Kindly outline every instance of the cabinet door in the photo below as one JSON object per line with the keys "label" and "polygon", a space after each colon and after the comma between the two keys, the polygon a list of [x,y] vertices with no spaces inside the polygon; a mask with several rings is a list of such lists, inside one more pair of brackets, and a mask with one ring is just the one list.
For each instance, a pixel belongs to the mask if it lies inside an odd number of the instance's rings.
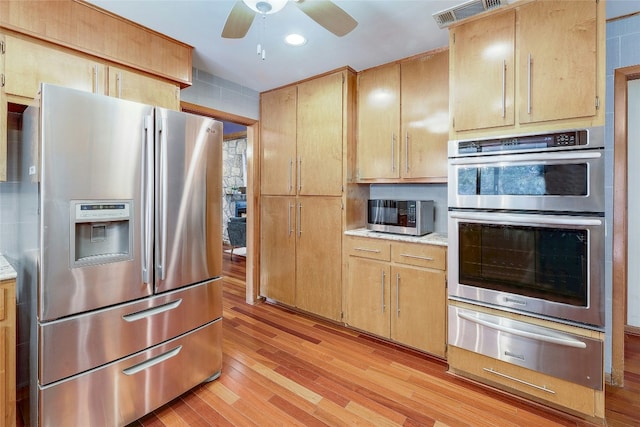
{"label": "cabinet door", "polygon": [[435,54],[418,58],[401,63],[401,124],[400,165],[402,177],[411,179],[434,178],[442,182],[446,182],[447,176],[447,149],[449,126],[449,52],[446,50]]}
{"label": "cabinet door", "polygon": [[301,309],[337,321],[341,320],[342,306],[341,302],[342,296],[342,203],[340,197],[298,197],[296,208],[298,220],[296,226],[297,245],[296,250],[296,306]]}
{"label": "cabinet door", "polygon": [[400,68],[399,64],[395,63],[364,71],[358,75],[358,101],[357,152],[357,175],[359,179],[393,178],[399,178],[400,116]]}
{"label": "cabinet door", "polygon": [[104,93],[104,66],[88,59],[75,55],[70,54],[61,49],[48,47],[42,43],[29,41],[6,35],[5,40],[6,45],[5,54],[5,93],[34,99],[38,91],[41,82],[49,83],[95,93]]}
{"label": "cabinet door", "polygon": [[317,195],[338,196],[342,194],[343,150],[343,73],[335,73],[299,84],[297,97],[297,144],[298,168],[297,183],[299,195]]}
{"label": "cabinet door", "polygon": [[345,310],[346,322],[349,326],[363,330],[388,339],[390,332],[390,268],[389,263],[368,259],[350,256],[348,262],[348,273],[345,303]]}
{"label": "cabinet door", "polygon": [[130,71],[111,66],[108,66],[108,94],[111,96],[175,110],[180,110],[179,88],[175,84]]}
{"label": "cabinet door", "polygon": [[593,0],[584,1],[542,1],[530,3],[518,8],[518,31],[517,40],[519,48],[519,122],[524,123],[593,116],[596,114],[597,79],[597,2]]}
{"label": "cabinet door", "polygon": [[293,86],[261,94],[261,145],[262,149],[261,160],[261,193],[269,195],[296,195],[296,184],[295,182],[297,162],[296,153],[296,118],[297,90],[296,86]]}
{"label": "cabinet door", "polygon": [[292,306],[295,304],[295,274],[296,240],[295,227],[296,223],[295,198],[291,197],[261,197],[261,224],[260,253],[261,266],[260,271],[260,294],[265,297],[273,299]]}
{"label": "cabinet door", "polygon": [[[511,10],[500,14],[492,15],[490,19],[480,19],[452,28],[450,35],[450,45],[452,66],[451,91],[453,126],[456,131],[514,125],[514,80],[515,76],[514,63],[515,11]],[[541,31],[535,38],[541,38]]]}
{"label": "cabinet door", "polygon": [[407,345],[441,357],[445,357],[446,341],[445,321],[446,317],[446,296],[445,273],[442,271],[393,266],[391,270],[391,339]]}

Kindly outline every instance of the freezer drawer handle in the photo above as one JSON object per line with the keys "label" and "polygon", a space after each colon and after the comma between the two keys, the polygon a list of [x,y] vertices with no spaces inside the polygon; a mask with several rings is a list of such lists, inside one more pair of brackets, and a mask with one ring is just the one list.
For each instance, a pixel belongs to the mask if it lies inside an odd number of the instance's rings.
{"label": "freezer drawer handle", "polygon": [[167,352],[125,369],[122,372],[126,375],[130,376],[147,369],[152,367],[169,359],[177,355],[182,349],[182,345],[181,345]]}
{"label": "freezer drawer handle", "polygon": [[511,376],[497,371],[492,368],[483,368],[483,370],[492,374],[514,381],[534,388],[551,394],[556,394],[556,392],[550,389],[545,386],[540,386]]}
{"label": "freezer drawer handle", "polygon": [[123,319],[128,322],[132,322],[159,314],[176,308],[182,303],[182,298],[156,307],[129,314],[127,314],[122,316]]}
{"label": "freezer drawer handle", "polygon": [[484,326],[500,331],[527,338],[564,346],[585,349],[587,344],[584,342],[566,337],[558,337],[546,335],[539,333],[531,332],[522,330],[480,319],[464,312],[458,312],[459,317]]}

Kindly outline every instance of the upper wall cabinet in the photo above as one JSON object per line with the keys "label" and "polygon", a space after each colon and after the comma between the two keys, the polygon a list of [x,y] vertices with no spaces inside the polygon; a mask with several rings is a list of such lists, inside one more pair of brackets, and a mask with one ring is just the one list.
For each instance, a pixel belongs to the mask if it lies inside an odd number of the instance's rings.
{"label": "upper wall cabinet", "polygon": [[309,80],[295,85],[272,91],[263,93],[261,99],[262,168],[261,180],[261,195],[314,195],[341,196],[343,191],[343,91],[345,72],[337,72]]}
{"label": "upper wall cabinet", "polygon": [[449,55],[447,50],[436,53],[422,55],[397,63],[393,63],[361,72],[358,76],[358,105],[357,178],[362,182],[446,182],[446,169],[449,114],[448,109],[448,65]]}
{"label": "upper wall cabinet", "polygon": [[180,110],[180,95],[179,88],[176,84],[123,69],[113,66],[109,66],[107,70],[108,78],[108,87],[107,91],[109,96],[125,99],[175,110]]}
{"label": "upper wall cabinet", "polygon": [[502,132],[508,129],[533,131],[541,127],[563,128],[604,124],[604,3],[595,0],[555,1],[521,1],[510,7],[450,27],[451,90],[452,124],[450,136],[454,138],[477,133],[486,134]]}

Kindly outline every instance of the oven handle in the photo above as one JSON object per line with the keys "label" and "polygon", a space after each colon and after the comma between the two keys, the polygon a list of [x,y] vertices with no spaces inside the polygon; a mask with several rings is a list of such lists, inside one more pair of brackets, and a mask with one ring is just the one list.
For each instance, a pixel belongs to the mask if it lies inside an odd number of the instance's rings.
{"label": "oven handle", "polygon": [[502,325],[489,321],[480,319],[470,314],[463,312],[457,312],[458,317],[496,330],[531,339],[569,347],[586,349],[586,343],[575,339],[567,338],[555,337],[533,332],[525,331]]}
{"label": "oven handle", "polygon": [[601,151],[584,151],[582,152],[573,151],[569,152],[558,152],[530,153],[510,154],[491,156],[476,156],[460,158],[450,158],[448,162],[452,165],[483,165],[493,163],[499,163],[507,161],[515,163],[519,163],[537,161],[574,160],[581,160],[598,159],[602,157]]}
{"label": "oven handle", "polygon": [[602,220],[595,218],[563,217],[531,214],[532,215],[517,215],[500,213],[499,215],[494,213],[460,212],[449,211],[449,217],[453,219],[488,221],[499,224],[507,222],[512,223],[533,223],[543,225],[557,225],[580,226],[602,226]]}

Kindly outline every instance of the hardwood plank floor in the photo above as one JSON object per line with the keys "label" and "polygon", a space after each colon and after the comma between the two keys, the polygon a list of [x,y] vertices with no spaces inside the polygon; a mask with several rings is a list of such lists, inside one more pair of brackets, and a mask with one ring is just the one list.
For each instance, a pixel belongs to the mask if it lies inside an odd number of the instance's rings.
{"label": "hardwood plank floor", "polygon": [[[588,422],[510,396],[466,381],[446,373],[447,366],[443,361],[364,335],[352,330],[266,303],[253,306],[245,304],[244,271],[244,258],[236,257],[231,262],[225,253],[224,271],[223,372],[218,380],[198,386],[129,426],[344,426],[361,425],[384,426],[588,426]],[[640,426],[640,337],[628,336],[626,383],[625,389],[606,387],[607,423],[611,426]]]}

